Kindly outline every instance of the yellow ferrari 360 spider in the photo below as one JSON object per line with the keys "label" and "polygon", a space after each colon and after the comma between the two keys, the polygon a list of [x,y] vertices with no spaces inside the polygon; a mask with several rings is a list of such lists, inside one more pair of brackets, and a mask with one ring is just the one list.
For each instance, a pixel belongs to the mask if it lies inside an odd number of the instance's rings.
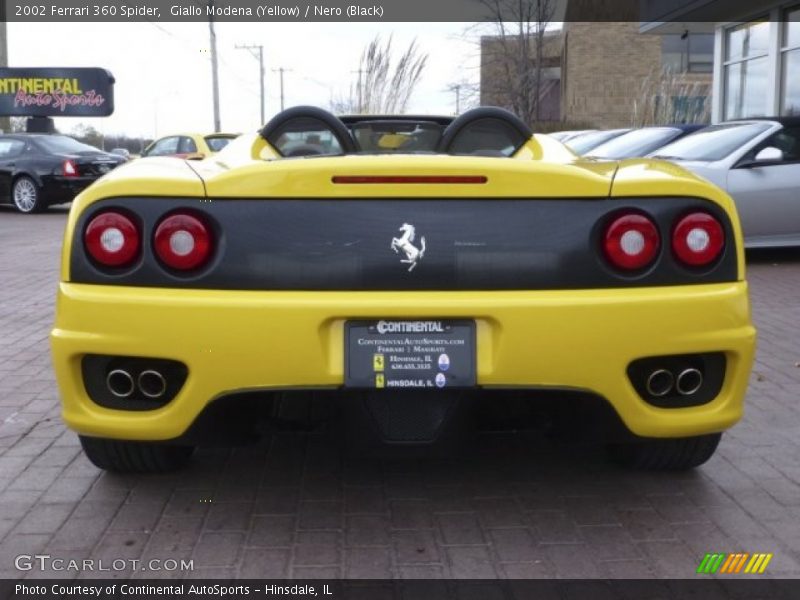
{"label": "yellow ferrari 360 spider", "polygon": [[651,160],[600,162],[579,159],[559,142],[536,133],[507,110],[480,107],[458,117],[364,116],[338,118],[316,107],[294,107],[278,114],[259,133],[204,161],[146,158],[116,169],[83,192],[73,203],[66,230],[52,348],[66,423],[79,434],[87,456],[99,467],[121,471],[160,471],[181,466],[207,435],[226,433],[228,439],[242,439],[261,421],[269,423],[310,398],[318,408],[358,407],[363,415],[354,433],[387,444],[433,444],[448,432],[464,405],[514,401],[567,403],[579,396],[587,407],[605,407],[619,427],[608,427],[610,456],[628,466],[659,469],[693,468],[711,457],[723,431],[740,420],[754,349],[740,226],[732,200],[721,190],[669,163]]}

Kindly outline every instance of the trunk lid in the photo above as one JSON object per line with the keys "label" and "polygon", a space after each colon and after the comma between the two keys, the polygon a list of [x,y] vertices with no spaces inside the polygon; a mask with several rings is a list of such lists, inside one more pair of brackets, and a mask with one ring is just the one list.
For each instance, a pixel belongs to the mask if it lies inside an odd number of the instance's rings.
{"label": "trunk lid", "polygon": [[[478,197],[483,198],[505,197],[546,198],[604,198],[609,196],[616,163],[593,163],[581,161],[548,162],[525,159],[434,155],[390,155],[374,156],[351,155],[332,157],[321,157],[255,161],[230,169],[220,162],[210,160],[197,165],[195,169],[205,182],[209,198],[268,198],[272,197],[347,198],[415,197],[460,198]],[[353,178],[440,178],[442,183],[421,182],[335,183]],[[460,177],[485,178],[481,183],[452,183],[452,178]]]}

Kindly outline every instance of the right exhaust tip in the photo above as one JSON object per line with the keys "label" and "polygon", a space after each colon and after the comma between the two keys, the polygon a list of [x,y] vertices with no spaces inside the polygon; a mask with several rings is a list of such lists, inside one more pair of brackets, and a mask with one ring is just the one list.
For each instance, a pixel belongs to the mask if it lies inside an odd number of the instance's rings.
{"label": "right exhaust tip", "polygon": [[678,376],[676,382],[676,389],[680,395],[691,395],[696,393],[703,385],[703,375],[698,369],[692,368],[686,368]]}
{"label": "right exhaust tip", "polygon": [[157,399],[162,397],[166,391],[167,384],[163,375],[158,371],[150,369],[141,372],[138,378],[138,385],[139,389],[144,396],[153,399]]}
{"label": "right exhaust tip", "polygon": [[653,397],[664,397],[672,391],[674,383],[674,378],[672,373],[665,369],[657,369],[648,376],[646,383],[647,392]]}
{"label": "right exhaust tip", "polygon": [[107,387],[113,396],[120,398],[128,398],[133,394],[135,389],[133,377],[129,372],[123,369],[114,369],[108,373],[106,380]]}

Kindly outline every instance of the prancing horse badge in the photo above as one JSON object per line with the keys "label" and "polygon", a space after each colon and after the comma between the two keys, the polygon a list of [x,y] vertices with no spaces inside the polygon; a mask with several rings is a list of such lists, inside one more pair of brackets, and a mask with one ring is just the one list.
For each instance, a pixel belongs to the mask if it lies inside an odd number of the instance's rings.
{"label": "prancing horse badge", "polygon": [[398,229],[404,234],[400,237],[394,237],[391,242],[390,247],[396,254],[402,250],[406,257],[399,262],[410,265],[408,269],[409,272],[415,268],[418,262],[423,259],[426,248],[426,243],[424,235],[420,239],[420,245],[418,249],[414,244],[415,238],[415,227],[409,223],[405,223]]}

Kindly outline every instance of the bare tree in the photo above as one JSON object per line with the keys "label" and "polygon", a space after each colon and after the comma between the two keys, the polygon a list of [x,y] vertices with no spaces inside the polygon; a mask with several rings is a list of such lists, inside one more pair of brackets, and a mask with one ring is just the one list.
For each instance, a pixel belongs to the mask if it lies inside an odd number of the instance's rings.
{"label": "bare tree", "polygon": [[491,62],[487,65],[492,72],[492,79],[496,88],[493,92],[507,102],[509,108],[523,120],[531,124],[540,120],[547,28],[553,18],[556,8],[556,0],[478,0],[489,10],[493,34],[485,43],[483,59]]}
{"label": "bare tree", "polygon": [[13,117],[9,117],[9,124],[10,122],[9,132],[13,133],[24,132],[27,126],[27,118],[23,117],[11,116]]}
{"label": "bare tree", "polygon": [[99,148],[103,148],[103,134],[94,127],[94,126],[83,123],[78,123],[71,128],[70,136],[86,144]]}
{"label": "bare tree", "polygon": [[396,63],[392,64],[392,36],[384,44],[377,35],[365,48],[361,56],[356,74],[357,78],[350,88],[349,93],[345,98],[331,99],[331,106],[335,112],[357,114],[401,114],[406,111],[411,96],[420,79],[427,61],[427,54],[421,54],[414,39]]}

